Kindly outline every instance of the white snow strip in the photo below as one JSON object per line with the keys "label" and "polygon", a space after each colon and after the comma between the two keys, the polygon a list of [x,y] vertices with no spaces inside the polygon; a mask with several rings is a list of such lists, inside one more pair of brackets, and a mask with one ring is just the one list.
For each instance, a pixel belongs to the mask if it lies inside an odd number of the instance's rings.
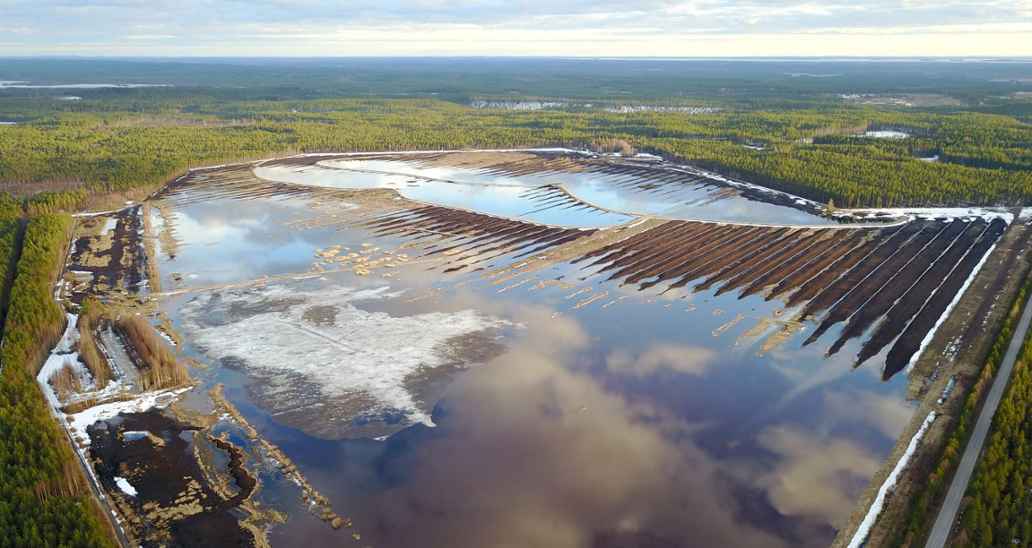
{"label": "white snow strip", "polygon": [[956,305],[963,296],[987,260],[991,255],[997,245],[998,241],[987,250],[944,311],[922,341],[917,351],[911,357],[905,369],[909,372],[928,346],[940,326],[949,316]]}
{"label": "white snow strip", "polygon": [[977,207],[945,207],[941,208],[875,208],[837,209],[833,215],[840,217],[860,217],[878,215],[890,215],[896,217],[905,217],[911,219],[935,219],[939,218],[952,219],[968,218],[972,219],[981,218],[988,222],[1000,218],[1009,224],[1014,221],[1014,214],[1005,208]]}
{"label": "white snow strip", "polygon": [[57,409],[61,405],[56,393],[49,382],[52,377],[66,365],[71,365],[78,364],[78,354],[71,351],[78,340],[78,332],[76,328],[77,316],[69,313],[66,317],[66,328],[61,338],[53,349],[37,375],[37,381],[47,400],[53,408]]}
{"label": "white snow strip", "polygon": [[110,419],[125,413],[139,413],[147,411],[153,408],[163,409],[176,400],[178,396],[192,388],[188,387],[143,393],[137,398],[97,405],[81,412],[70,416],[68,423],[73,436],[78,443],[84,447],[90,445],[90,439],[87,433],[87,428],[97,422]]}
{"label": "white snow strip", "polygon": [[885,498],[894,488],[900,475],[905,468],[916,449],[918,444],[925,434],[937,415],[935,411],[931,411],[910,441],[905,451],[890,474],[879,489],[875,499],[848,545],[849,548],[858,548],[863,545],[884,505]]}
{"label": "white snow strip", "polygon": [[117,476],[114,477],[114,481],[117,486],[121,491],[130,496],[136,497],[138,493],[136,489],[131,485],[127,479],[122,477]]}
{"label": "white snow strip", "polygon": [[528,148],[506,149],[486,149],[452,150],[443,149],[437,150],[382,151],[363,151],[336,153],[325,152],[319,153],[305,153],[255,162],[243,162],[200,167],[189,171],[201,171],[241,165],[251,165],[260,166],[267,162],[288,158],[300,158],[323,157],[334,158],[360,156],[418,155],[448,153],[454,152],[471,153],[532,152],[561,153],[589,156],[597,156],[591,151],[557,147],[553,148]]}

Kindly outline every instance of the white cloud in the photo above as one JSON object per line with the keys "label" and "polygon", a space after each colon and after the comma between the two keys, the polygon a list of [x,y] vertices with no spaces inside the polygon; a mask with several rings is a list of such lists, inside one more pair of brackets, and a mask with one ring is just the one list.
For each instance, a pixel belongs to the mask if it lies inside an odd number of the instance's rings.
{"label": "white cloud", "polygon": [[607,366],[609,370],[618,373],[642,376],[647,375],[663,370],[699,376],[703,375],[716,357],[715,352],[702,347],[668,344],[661,344],[649,348],[636,357],[624,351],[616,351],[607,357]]}
{"label": "white cloud", "polygon": [[0,46],[0,54],[69,53],[135,55],[563,55],[588,56],[937,55],[1032,55],[1032,1],[975,0],[935,2],[916,0],[856,2],[694,0],[675,2],[652,0],[629,2],[575,0],[561,3],[532,0],[516,3],[492,1],[466,2],[462,6],[426,1],[358,0],[343,8],[333,2],[261,0],[251,3],[212,3],[206,0],[111,1],[73,5],[55,1],[30,2],[19,0],[5,3],[5,35],[18,37]]}

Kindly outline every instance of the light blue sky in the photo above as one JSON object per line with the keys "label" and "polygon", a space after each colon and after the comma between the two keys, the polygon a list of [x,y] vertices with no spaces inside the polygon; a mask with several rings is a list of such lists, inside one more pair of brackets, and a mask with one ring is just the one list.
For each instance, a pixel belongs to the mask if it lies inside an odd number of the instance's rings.
{"label": "light blue sky", "polygon": [[1032,55],[1032,0],[913,0],[831,1],[753,0],[624,1],[486,0],[462,3],[439,0],[357,0],[342,2],[319,0],[0,0],[0,55],[68,54],[91,55],[190,56],[504,55],[603,56],[964,55]]}

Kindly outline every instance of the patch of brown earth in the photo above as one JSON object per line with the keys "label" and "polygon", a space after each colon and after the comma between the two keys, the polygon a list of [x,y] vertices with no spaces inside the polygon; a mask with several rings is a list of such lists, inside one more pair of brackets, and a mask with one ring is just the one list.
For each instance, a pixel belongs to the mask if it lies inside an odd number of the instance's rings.
{"label": "patch of brown earth", "polygon": [[[147,254],[144,246],[143,225],[140,205],[111,214],[80,219],[76,226],[66,271],[63,277],[65,296],[74,303],[80,304],[86,296],[93,295],[105,299],[114,294],[129,296],[139,294],[144,277]],[[104,230],[108,220],[115,220],[114,229]]]}

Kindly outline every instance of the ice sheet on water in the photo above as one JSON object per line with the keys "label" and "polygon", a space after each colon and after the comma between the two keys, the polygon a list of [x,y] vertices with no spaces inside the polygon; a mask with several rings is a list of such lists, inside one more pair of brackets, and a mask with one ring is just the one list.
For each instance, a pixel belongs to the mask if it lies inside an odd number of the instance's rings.
{"label": "ice sheet on water", "polygon": [[349,420],[379,412],[400,416],[397,429],[416,422],[432,425],[427,410],[434,402],[418,402],[407,382],[413,375],[445,365],[454,365],[454,359],[442,350],[449,340],[505,325],[504,321],[469,310],[453,312],[431,312],[401,316],[364,310],[355,306],[356,301],[385,299],[401,295],[386,286],[369,289],[331,287],[324,290],[304,291],[278,286],[214,292],[200,295],[182,307],[184,333],[213,360],[239,363],[254,377],[263,379],[263,390],[278,397],[298,398],[299,383],[319,390],[320,406],[329,399],[361,395],[353,399],[364,403],[341,413],[350,413],[354,416],[325,416],[326,420]]}

